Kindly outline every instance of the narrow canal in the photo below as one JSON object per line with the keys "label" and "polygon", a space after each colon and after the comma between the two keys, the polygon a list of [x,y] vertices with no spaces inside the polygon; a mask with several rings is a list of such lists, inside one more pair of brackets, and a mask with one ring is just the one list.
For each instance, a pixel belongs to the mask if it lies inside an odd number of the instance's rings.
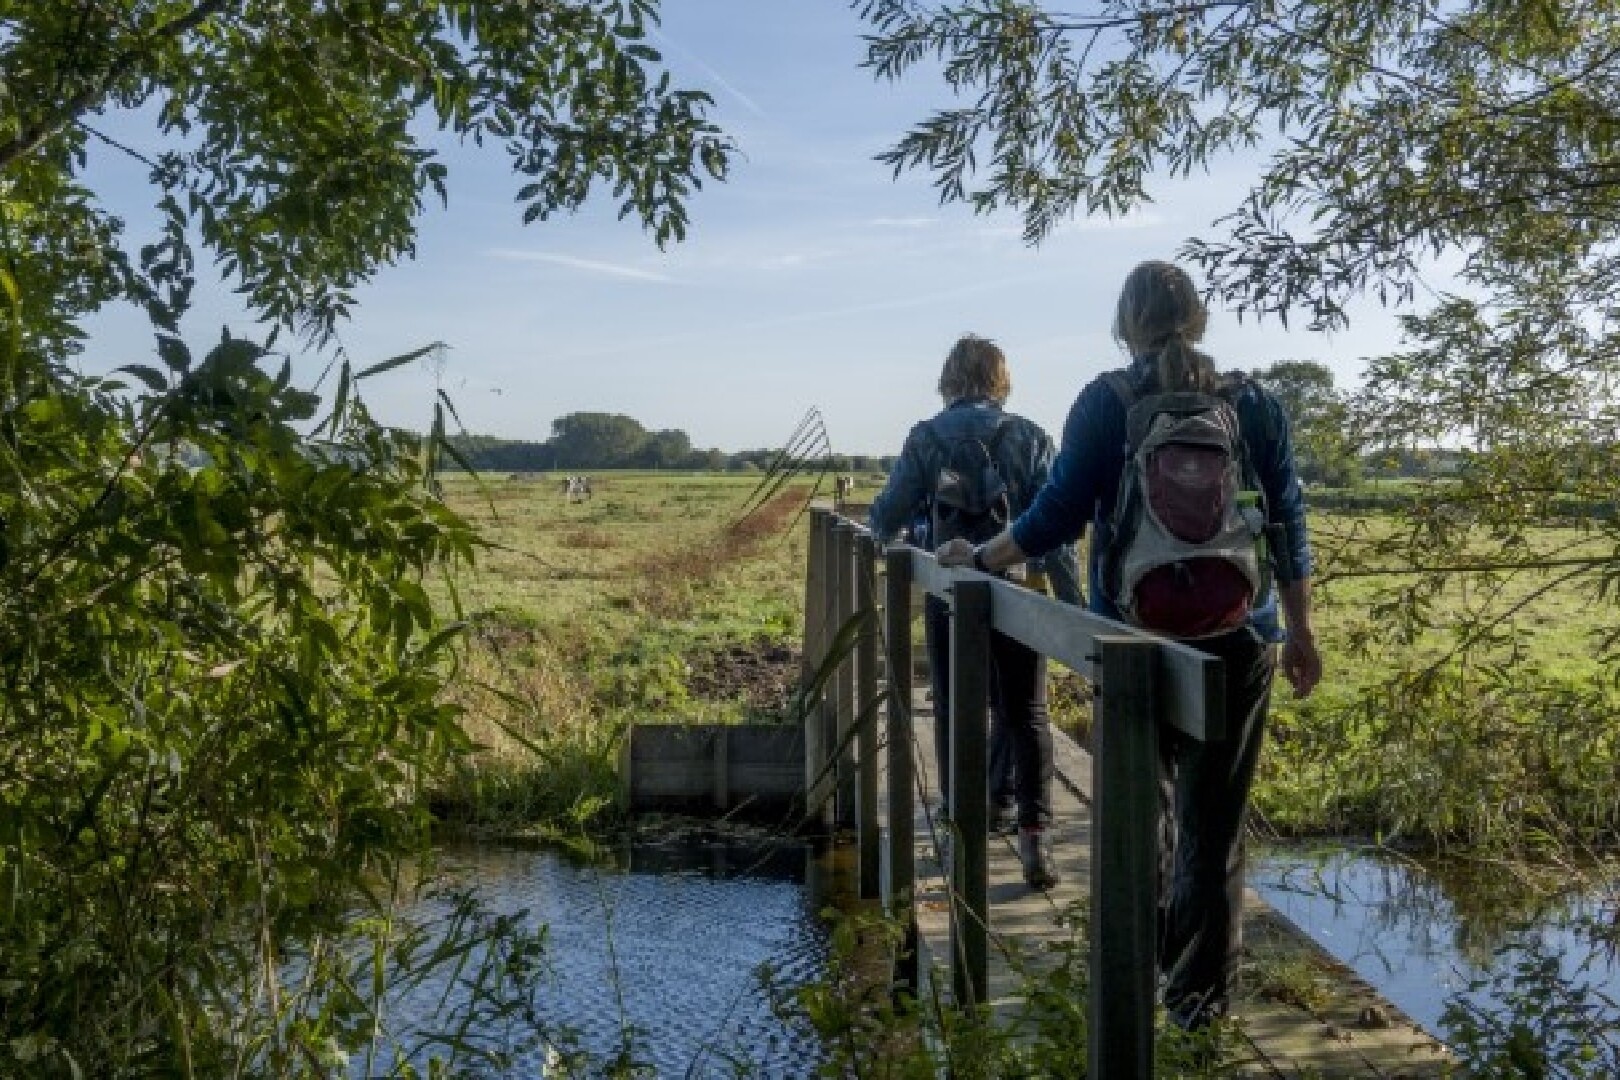
{"label": "narrow canal", "polygon": [[[812,1076],[820,1055],[814,1036],[776,1017],[760,973],[768,965],[774,985],[787,990],[816,978],[824,971],[827,943],[816,905],[827,890],[810,846],[795,842],[741,841],[710,836],[628,845],[608,861],[574,861],[552,850],[504,845],[457,845],[440,850],[441,865],[457,883],[474,891],[489,914],[521,915],[528,927],[546,927],[544,976],[533,997],[536,1020],[546,1034],[546,1043],[526,1051],[506,1076],[547,1076],[549,1065],[574,1052],[600,1068],[609,1062],[639,1068],[634,1074],[662,1077]],[[392,1007],[402,1022],[444,1011],[445,983],[423,986]]]}
{"label": "narrow canal", "polygon": [[[559,1057],[573,1052],[594,1063],[634,1063],[645,1075],[663,1077],[812,1076],[821,1055],[814,1035],[776,1015],[761,972],[782,992],[816,979],[825,971],[828,938],[816,911],[835,894],[835,875],[806,843],[703,833],[625,845],[610,859],[582,863],[550,849],[491,844],[450,846],[441,851],[442,866],[493,914],[520,915],[528,927],[546,927],[544,976],[533,995],[535,1018],[548,1040],[519,1056],[505,1076],[542,1077]],[[1249,880],[1267,901],[1411,1017],[1451,1045],[1505,1044],[1516,1024],[1553,1053],[1584,1040],[1598,1055],[1588,1064],[1620,1070],[1620,961],[1615,954],[1616,882],[1527,901],[1522,891],[1503,887],[1502,874],[1461,873],[1455,864],[1426,867],[1385,854],[1341,848],[1318,851],[1275,846],[1256,853]],[[401,1021],[443,1010],[447,983],[424,985],[391,1006]]]}

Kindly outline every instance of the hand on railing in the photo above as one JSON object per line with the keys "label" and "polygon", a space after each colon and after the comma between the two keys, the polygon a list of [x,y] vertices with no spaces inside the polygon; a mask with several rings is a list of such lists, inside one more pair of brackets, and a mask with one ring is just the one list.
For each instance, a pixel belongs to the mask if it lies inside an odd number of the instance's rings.
{"label": "hand on railing", "polygon": [[972,568],[975,546],[966,539],[957,538],[949,541],[939,547],[935,553],[935,557],[941,566],[949,568]]}

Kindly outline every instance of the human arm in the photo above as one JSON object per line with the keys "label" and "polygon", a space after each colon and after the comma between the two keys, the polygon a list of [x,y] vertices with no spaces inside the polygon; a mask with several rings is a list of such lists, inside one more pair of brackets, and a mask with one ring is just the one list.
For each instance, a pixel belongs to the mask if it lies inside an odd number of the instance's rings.
{"label": "human arm", "polygon": [[[1242,418],[1256,474],[1264,493],[1268,520],[1281,527],[1282,537],[1274,552],[1276,575],[1281,583],[1312,576],[1313,560],[1307,529],[1305,499],[1295,463],[1289,418],[1275,397],[1256,386]],[[1248,436],[1249,431],[1256,431],[1258,435]]]}
{"label": "human arm", "polygon": [[1117,482],[1118,450],[1125,438],[1123,408],[1113,390],[1100,378],[1081,391],[1065,420],[1060,447],[1045,478],[1027,508],[1010,526],[1020,549],[1032,555],[1043,555],[1057,547],[1078,541],[1094,513],[1099,500],[1112,498],[1111,484]]}
{"label": "human arm", "polygon": [[1256,464],[1271,520],[1282,526],[1283,541],[1277,554],[1278,591],[1286,632],[1281,661],[1282,670],[1298,698],[1310,696],[1322,677],[1322,662],[1315,642],[1311,589],[1312,555],[1309,543],[1303,493],[1295,467],[1288,420],[1279,403],[1269,394],[1261,393],[1258,405],[1267,411],[1263,428],[1270,436],[1260,451]]}
{"label": "human arm", "polygon": [[1282,584],[1279,591],[1287,632],[1282,655],[1282,669],[1298,698],[1308,697],[1320,681],[1322,674],[1322,662],[1316,646],[1311,614],[1311,581],[1306,577]]}
{"label": "human arm", "polygon": [[924,484],[924,474],[918,446],[918,433],[915,427],[908,436],[883,488],[870,507],[868,525],[875,537],[884,542],[894,539],[911,523],[927,496]]}
{"label": "human arm", "polygon": [[[1061,602],[1084,607],[1084,596],[1079,577],[1079,569],[1076,551],[1073,543],[1065,543],[1028,562],[1029,570],[1045,582],[1040,591],[1047,591]],[[1028,469],[1021,505],[1026,508],[1049,478],[1056,450],[1050,437],[1036,425],[1030,424],[1032,432]]]}

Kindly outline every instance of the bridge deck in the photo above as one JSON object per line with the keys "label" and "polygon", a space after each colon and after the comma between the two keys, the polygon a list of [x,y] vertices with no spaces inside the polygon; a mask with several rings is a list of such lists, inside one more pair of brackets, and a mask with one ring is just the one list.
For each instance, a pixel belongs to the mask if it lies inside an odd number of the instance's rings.
{"label": "bridge deck", "polygon": [[[1245,906],[1246,959],[1234,1011],[1242,1037],[1234,1054],[1232,1075],[1262,1077],[1422,1077],[1447,1075],[1456,1068],[1439,1043],[1342,964],[1327,954],[1250,889]],[[1013,841],[994,837],[989,846],[990,954],[989,990],[991,1005],[1000,1022],[1016,1023],[1026,979],[1017,968],[1037,971],[1056,962],[1054,948],[1071,939],[1061,916],[1070,911],[1083,911],[1089,895],[1088,868],[1091,843],[1089,807],[1091,759],[1071,738],[1053,729],[1058,777],[1053,787],[1057,856],[1062,882],[1050,895],[1029,890],[1023,883]],[[917,904],[924,977],[931,971],[945,994],[950,988],[947,892],[929,826],[927,805],[937,802],[932,712],[927,692],[919,689],[914,702],[917,765],[929,796],[919,807],[917,821]],[[1326,1006],[1312,1009],[1263,996],[1255,984],[1253,956],[1266,955],[1306,959],[1320,973],[1329,998]]]}

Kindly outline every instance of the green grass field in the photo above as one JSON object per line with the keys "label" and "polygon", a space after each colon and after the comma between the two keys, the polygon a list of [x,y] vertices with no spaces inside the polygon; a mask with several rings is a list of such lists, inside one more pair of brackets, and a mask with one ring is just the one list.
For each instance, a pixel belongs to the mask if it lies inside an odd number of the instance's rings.
{"label": "green grass field", "polygon": [[[472,817],[588,823],[613,813],[616,744],[626,722],[732,721],[778,708],[796,671],[802,618],[805,527],[797,512],[809,492],[809,478],[748,519],[742,516],[759,474],[603,473],[591,501],[568,503],[555,476],[450,478],[448,499],[478,522],[491,547],[454,585],[475,630],[462,685],[472,733],[483,749],[445,803]],[[1432,598],[1434,622],[1461,624],[1400,642],[1380,605],[1399,601],[1401,578],[1336,576],[1345,568],[1337,554],[1392,528],[1388,518],[1319,512],[1311,521],[1320,556],[1317,625],[1328,673],[1317,696],[1302,704],[1279,682],[1256,801],[1261,819],[1285,833],[1346,831],[1412,839],[1426,845],[1522,843],[1530,833],[1606,839],[1619,820],[1612,780],[1620,763],[1614,693],[1593,637],[1615,621],[1613,607],[1542,572],[1455,583]],[[1512,610],[1512,618],[1463,662],[1441,662],[1484,610]],[[1085,730],[1084,696],[1066,672],[1056,677],[1054,716],[1064,727]],[[1585,543],[1574,531],[1537,537],[1551,547]],[[854,499],[864,504],[877,489],[878,477],[861,477]]]}
{"label": "green grass field", "polygon": [[586,826],[612,816],[617,785],[613,769],[619,739],[627,722],[728,722],[779,705],[796,662],[802,615],[805,529],[794,526],[811,484],[795,485],[745,517],[759,474],[613,473],[593,474],[593,497],[572,503],[562,494],[560,478],[544,474],[448,478],[447,500],[477,523],[489,546],[453,586],[474,629],[461,689],[470,732],[480,747],[458,788],[444,793],[444,807],[454,814],[511,825],[539,822]]}

